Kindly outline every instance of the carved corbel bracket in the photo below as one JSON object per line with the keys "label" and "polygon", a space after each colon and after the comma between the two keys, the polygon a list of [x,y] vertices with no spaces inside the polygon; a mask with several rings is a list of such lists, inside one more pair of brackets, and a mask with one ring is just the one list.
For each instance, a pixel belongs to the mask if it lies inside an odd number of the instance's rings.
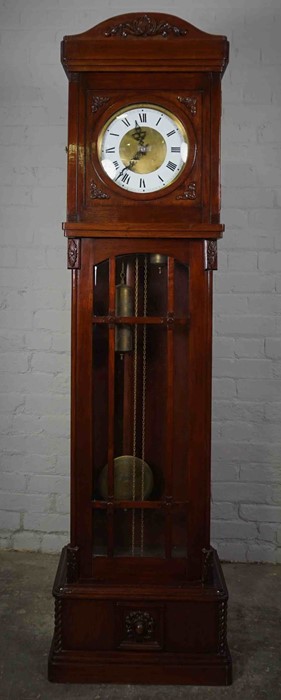
{"label": "carved corbel bracket", "polygon": [[69,82],[74,83],[78,83],[79,81],[79,77],[80,77],[78,72],[70,72],[69,75]]}
{"label": "carved corbel bracket", "polygon": [[213,582],[213,567],[214,565],[213,560],[213,556],[214,552],[212,548],[208,549],[203,548],[202,553],[202,583],[207,585],[208,584],[212,584]]}
{"label": "carved corbel bracket", "polygon": [[204,254],[205,258],[204,265],[205,270],[217,270],[217,241],[213,239],[209,239],[204,241]]}
{"label": "carved corbel bracket", "polygon": [[73,583],[77,581],[79,577],[79,547],[71,547],[69,544],[67,547],[66,571],[67,583]]}
{"label": "carved corbel bracket", "polygon": [[68,238],[67,265],[68,269],[80,269],[81,265],[81,241],[82,240],[78,239]]}

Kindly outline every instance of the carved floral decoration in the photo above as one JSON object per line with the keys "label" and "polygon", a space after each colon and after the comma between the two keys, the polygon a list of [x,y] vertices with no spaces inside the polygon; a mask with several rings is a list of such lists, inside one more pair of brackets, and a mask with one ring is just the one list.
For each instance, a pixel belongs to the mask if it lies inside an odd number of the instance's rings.
{"label": "carved floral decoration", "polygon": [[196,183],[194,182],[190,182],[192,183],[189,183],[186,190],[181,194],[176,197],[177,200],[195,200],[197,195],[196,192]]}
{"label": "carved floral decoration", "polygon": [[135,642],[149,641],[152,638],[155,624],[153,617],[148,612],[137,610],[129,613],[126,617],[125,624],[126,630],[126,634],[129,639]]}
{"label": "carved floral decoration", "polygon": [[115,25],[105,32],[105,36],[119,36],[125,38],[128,36],[144,37],[153,36],[161,36],[165,38],[170,34],[172,34],[176,37],[184,36],[187,34],[187,30],[181,28],[164,21],[158,21],[146,14],[145,14],[130,22],[126,22]]}
{"label": "carved floral decoration", "polygon": [[90,195],[91,199],[109,199],[110,197],[107,193],[103,192],[96,184],[93,180],[92,180],[90,184]]}
{"label": "carved floral decoration", "polygon": [[75,239],[69,239],[68,242],[68,267],[71,268],[75,268],[78,260],[78,247],[77,243]]}
{"label": "carved floral decoration", "polygon": [[185,105],[189,111],[190,111],[191,115],[195,115],[197,112],[197,102],[196,98],[190,97],[185,97],[179,96],[178,99],[181,103]]}
{"label": "carved floral decoration", "polygon": [[217,241],[211,239],[207,241],[207,263],[206,268],[210,270],[216,270],[217,268]]}
{"label": "carved floral decoration", "polygon": [[94,96],[92,100],[92,106],[91,108],[93,113],[97,112],[97,111],[109,101],[109,97],[99,96]]}

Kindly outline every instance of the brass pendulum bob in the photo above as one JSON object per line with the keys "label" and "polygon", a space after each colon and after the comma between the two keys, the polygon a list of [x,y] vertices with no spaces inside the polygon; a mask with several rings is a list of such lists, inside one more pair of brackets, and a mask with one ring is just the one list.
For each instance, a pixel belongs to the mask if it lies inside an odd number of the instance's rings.
{"label": "brass pendulum bob", "polygon": [[[116,285],[115,292],[115,315],[121,317],[132,316],[133,312],[133,291],[131,287],[125,283],[125,279],[124,264],[122,264],[122,269],[120,274],[121,282],[120,284]],[[132,351],[132,328],[128,325],[117,325],[115,331],[115,351],[121,354]]]}

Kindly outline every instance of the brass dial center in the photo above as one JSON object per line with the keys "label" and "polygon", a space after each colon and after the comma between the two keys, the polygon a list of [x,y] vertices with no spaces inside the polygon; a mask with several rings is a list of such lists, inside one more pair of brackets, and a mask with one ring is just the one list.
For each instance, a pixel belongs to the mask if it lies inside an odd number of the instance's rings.
{"label": "brass dial center", "polygon": [[161,133],[151,127],[145,127],[140,131],[140,136],[136,139],[137,132],[135,128],[128,131],[123,137],[120,143],[119,154],[124,166],[130,168],[134,173],[145,174],[150,173],[158,169],[164,163],[167,153],[167,145]]}

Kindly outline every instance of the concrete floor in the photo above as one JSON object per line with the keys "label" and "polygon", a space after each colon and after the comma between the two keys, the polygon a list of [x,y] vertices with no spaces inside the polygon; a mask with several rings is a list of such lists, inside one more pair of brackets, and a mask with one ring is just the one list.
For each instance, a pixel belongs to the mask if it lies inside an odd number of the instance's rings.
{"label": "concrete floor", "polygon": [[224,570],[230,594],[228,638],[234,665],[234,686],[224,688],[181,686],[54,685],[47,682],[47,658],[53,630],[53,607],[51,591],[58,560],[58,556],[29,553],[1,552],[0,599],[1,626],[0,643],[0,700],[58,700],[62,698],[86,700],[167,700],[181,700],[185,698],[199,698],[203,700],[220,700],[226,698],[230,700],[281,700],[281,566],[250,564],[226,564]]}

